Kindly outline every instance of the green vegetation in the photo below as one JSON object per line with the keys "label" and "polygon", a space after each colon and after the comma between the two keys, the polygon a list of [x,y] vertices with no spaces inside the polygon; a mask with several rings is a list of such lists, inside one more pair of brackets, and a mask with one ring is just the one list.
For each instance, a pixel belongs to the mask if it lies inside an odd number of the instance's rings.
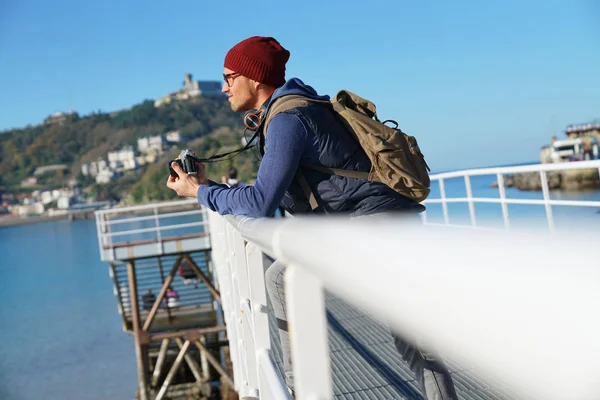
{"label": "green vegetation", "polygon": [[[69,170],[38,178],[38,188],[57,187],[65,184],[68,179],[75,178],[85,187],[84,191],[100,200],[119,200],[128,203],[136,203],[172,199],[177,195],[166,187],[168,172],[168,160],[175,158],[182,148],[192,148],[200,158],[238,148],[242,145],[243,127],[240,116],[232,112],[226,99],[219,97],[199,97],[185,102],[175,102],[155,109],[152,100],[147,100],[129,109],[114,113],[94,113],[88,116],[68,118],[64,123],[46,124],[0,132],[0,192],[21,192],[20,182],[33,174],[36,167],[53,164],[68,164]],[[164,153],[152,164],[146,165],[134,171],[128,171],[106,185],[96,185],[94,181],[80,174],[82,164],[95,161],[100,157],[105,159],[108,152],[130,144],[137,148],[137,138],[153,135],[161,135],[174,130],[180,130],[182,141]],[[242,181],[254,179],[258,166],[256,152],[248,151],[230,160],[206,165],[208,178],[218,181],[225,170],[231,165],[238,168]]]}

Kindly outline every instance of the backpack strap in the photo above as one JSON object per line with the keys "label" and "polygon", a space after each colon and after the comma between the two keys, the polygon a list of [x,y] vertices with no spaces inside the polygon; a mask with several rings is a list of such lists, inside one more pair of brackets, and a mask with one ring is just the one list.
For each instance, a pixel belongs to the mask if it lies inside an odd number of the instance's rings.
{"label": "backpack strap", "polygon": [[[269,108],[262,128],[261,141],[261,147],[264,146],[264,140],[266,137],[268,126],[273,117],[278,114],[294,108],[307,106],[312,103],[319,103],[327,105],[331,105],[330,101],[312,99],[299,95],[287,95],[276,99],[274,103]],[[295,178],[301,187],[304,194],[308,200],[312,210],[316,210],[319,206],[315,196],[306,179],[302,171],[302,165],[299,165]]]}
{"label": "backpack strap", "polygon": [[378,175],[373,170],[371,173],[358,171],[341,169],[325,167],[326,166],[316,164],[308,163],[301,163],[300,166],[307,168],[328,174],[364,180],[379,182],[382,182]]}
{"label": "backpack strap", "polygon": [[266,136],[268,126],[273,117],[278,114],[294,108],[307,106],[312,103],[318,103],[331,106],[331,102],[327,100],[321,100],[313,99],[300,95],[286,95],[276,99],[269,107],[263,126],[263,135]]}
{"label": "backpack strap", "polygon": [[298,168],[296,175],[296,179],[300,185],[305,195],[308,200],[312,210],[316,210],[319,206],[315,196],[306,179],[302,171],[302,168]]}

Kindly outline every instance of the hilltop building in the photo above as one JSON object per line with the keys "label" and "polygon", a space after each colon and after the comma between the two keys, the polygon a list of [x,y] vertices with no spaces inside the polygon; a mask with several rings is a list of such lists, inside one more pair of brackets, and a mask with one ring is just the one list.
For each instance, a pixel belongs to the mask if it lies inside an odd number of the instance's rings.
{"label": "hilltop building", "polygon": [[186,73],[184,77],[183,87],[162,97],[154,102],[154,107],[159,107],[177,100],[186,100],[200,96],[211,96],[222,95],[221,88],[221,82],[217,81],[198,81],[192,79],[192,74]]}
{"label": "hilltop building", "polygon": [[64,123],[67,119],[71,117],[75,118],[78,117],[78,113],[74,111],[70,111],[68,112],[57,112],[47,117],[44,121],[45,124],[53,124],[57,123],[60,124]]}

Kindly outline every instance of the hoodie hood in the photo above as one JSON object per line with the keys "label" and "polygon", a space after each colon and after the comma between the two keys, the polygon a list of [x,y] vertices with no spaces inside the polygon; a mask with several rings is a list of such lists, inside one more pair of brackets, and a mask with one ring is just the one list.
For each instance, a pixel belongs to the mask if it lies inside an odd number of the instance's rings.
{"label": "hoodie hood", "polygon": [[283,96],[290,95],[301,95],[312,99],[329,101],[330,97],[327,95],[319,95],[311,86],[304,84],[304,82],[298,78],[291,78],[284,83],[284,85],[276,89],[273,94],[271,101],[273,101]]}

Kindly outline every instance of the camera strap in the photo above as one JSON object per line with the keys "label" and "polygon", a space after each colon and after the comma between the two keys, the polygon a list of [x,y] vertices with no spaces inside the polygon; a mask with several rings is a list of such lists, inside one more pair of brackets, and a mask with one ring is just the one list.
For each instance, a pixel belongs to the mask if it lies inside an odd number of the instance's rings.
{"label": "camera strap", "polygon": [[222,161],[222,159],[228,156],[232,155],[234,156],[239,154],[242,152],[252,148],[257,145],[251,143],[256,139],[256,137],[261,134],[262,129],[258,129],[254,134],[247,142],[245,146],[235,150],[228,152],[220,154],[216,154],[211,156],[207,158],[200,158],[194,157],[190,155],[189,157],[193,157],[195,162],[207,163],[212,162]]}

